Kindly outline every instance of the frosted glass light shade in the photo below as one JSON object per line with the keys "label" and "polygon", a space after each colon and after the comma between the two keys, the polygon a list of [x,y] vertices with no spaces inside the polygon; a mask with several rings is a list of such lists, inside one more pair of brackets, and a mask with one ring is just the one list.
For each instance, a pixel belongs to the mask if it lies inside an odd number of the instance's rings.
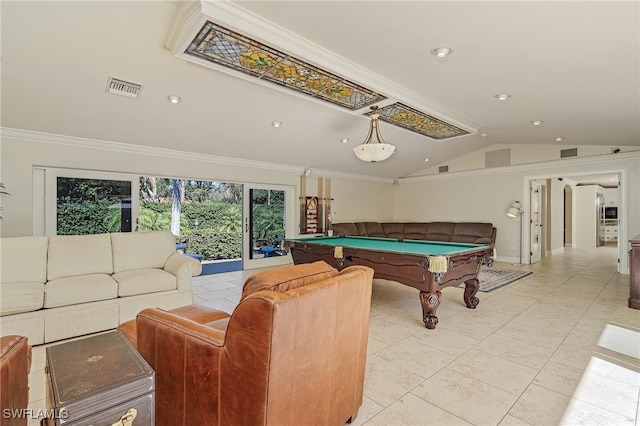
{"label": "frosted glass light shade", "polygon": [[[381,137],[379,130],[379,121],[378,123],[379,114],[372,114],[368,134],[363,143],[353,148],[354,153],[360,160],[368,162],[374,162],[386,160],[395,152],[395,146],[387,143]],[[375,110],[374,107],[371,108]]]}
{"label": "frosted glass light shade", "polygon": [[524,212],[520,207],[520,204],[517,200],[516,202],[512,204],[508,210],[507,215],[508,216],[512,218],[514,218],[518,216]]}
{"label": "frosted glass light shade", "polygon": [[354,153],[360,160],[369,162],[373,162],[382,161],[388,159],[395,151],[395,146],[385,143],[366,143],[357,146],[353,148]]}

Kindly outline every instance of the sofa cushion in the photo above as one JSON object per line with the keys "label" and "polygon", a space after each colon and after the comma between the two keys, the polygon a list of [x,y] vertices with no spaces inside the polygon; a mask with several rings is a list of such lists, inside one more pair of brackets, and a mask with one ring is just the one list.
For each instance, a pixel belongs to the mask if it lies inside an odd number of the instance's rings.
{"label": "sofa cushion", "polygon": [[317,261],[312,263],[298,265],[259,272],[249,277],[245,282],[243,289],[241,300],[249,295],[262,290],[278,291],[283,292],[333,277],[339,275],[338,271],[323,261]]}
{"label": "sofa cushion", "polygon": [[170,231],[152,231],[148,232],[138,232],[116,233],[111,233],[111,240],[113,252],[113,265],[115,273],[131,270],[140,269],[163,268],[168,257],[175,253],[175,239],[173,235]]}
{"label": "sofa cushion", "polygon": [[[48,238],[44,236],[30,236],[28,237],[20,237],[2,238],[0,244],[0,266],[1,274],[0,276],[2,283],[17,282],[36,282],[45,283],[47,279],[47,260]],[[0,291],[4,292],[4,285]]]}
{"label": "sofa cushion", "polygon": [[113,268],[111,250],[111,242],[109,234],[95,234],[91,235],[51,236],[49,238],[47,277],[49,281],[60,278],[92,274],[112,274]]}
{"label": "sofa cushion", "polygon": [[403,223],[393,222],[389,222],[387,223],[382,223],[381,225],[383,229],[384,233],[387,238],[392,238],[396,239],[401,240],[405,239],[405,231]]}
{"label": "sofa cushion", "polygon": [[357,234],[353,234],[355,235],[362,236],[367,236],[365,224],[364,222],[356,222],[355,225],[357,229]]}
{"label": "sofa cushion", "polygon": [[175,290],[177,287],[177,280],[176,276],[161,269],[135,269],[137,270],[126,271],[113,274],[112,277],[118,284],[118,296],[123,297],[135,295],[152,293],[162,291]]}
{"label": "sofa cushion", "polygon": [[40,282],[14,282],[12,283],[3,283],[0,293],[0,316],[9,315],[18,313],[34,311],[43,308],[45,283]]}
{"label": "sofa cushion", "polygon": [[451,242],[475,243],[479,240],[481,242],[488,241],[490,242],[493,230],[493,224],[489,223],[461,222],[460,223],[456,223],[454,233],[451,238]]}
{"label": "sofa cushion", "polygon": [[427,232],[425,235],[425,239],[431,241],[451,241],[451,237],[453,234],[455,227],[455,223],[451,222],[429,222],[427,228]]}
{"label": "sofa cushion", "polygon": [[377,222],[362,222],[366,231],[366,236],[371,237],[378,237],[382,238],[386,237],[386,235],[383,228],[382,227],[381,223]]}
{"label": "sofa cushion", "polygon": [[45,285],[44,308],[51,308],[116,298],[118,293],[118,285],[109,275],[103,274],[88,274],[88,275],[68,277],[50,281]]}
{"label": "sofa cushion", "polygon": [[341,223],[337,224],[333,224],[334,235],[339,236],[350,236],[359,235],[358,229],[354,223]]}
{"label": "sofa cushion", "polygon": [[428,223],[420,222],[409,222],[404,224],[405,239],[421,240],[425,239],[427,232]]}

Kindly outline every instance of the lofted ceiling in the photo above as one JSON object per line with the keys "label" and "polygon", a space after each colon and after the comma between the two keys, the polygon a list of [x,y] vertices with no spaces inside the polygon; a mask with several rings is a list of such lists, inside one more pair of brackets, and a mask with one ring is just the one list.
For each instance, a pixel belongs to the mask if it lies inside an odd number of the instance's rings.
{"label": "lofted ceiling", "polygon": [[[389,160],[368,164],[357,159],[351,149],[363,141],[370,122],[363,109],[353,111],[224,69],[215,69],[184,58],[179,49],[192,29],[181,11],[186,6],[181,1],[1,1],[1,127],[280,164],[395,179],[496,144],[535,144],[559,148],[605,145],[640,148],[640,3],[633,1],[281,1],[204,2],[209,19],[287,54],[459,127],[468,134],[439,141],[382,121],[380,128],[384,139],[398,148]],[[106,93],[109,76],[142,85],[138,99]],[[454,50],[447,58],[436,58],[430,50],[443,46]],[[507,101],[496,100],[495,94],[511,94]],[[179,95],[181,102],[173,105],[166,98]],[[537,127],[530,123],[536,119],[544,122]]]}

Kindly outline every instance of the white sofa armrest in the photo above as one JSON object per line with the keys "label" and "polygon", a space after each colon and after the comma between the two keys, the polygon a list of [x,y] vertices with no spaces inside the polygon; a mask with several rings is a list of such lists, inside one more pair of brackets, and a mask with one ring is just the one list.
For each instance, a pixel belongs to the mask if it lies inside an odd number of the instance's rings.
{"label": "white sofa armrest", "polygon": [[178,283],[178,289],[181,290],[191,286],[191,278],[200,275],[202,271],[202,266],[199,261],[191,257],[178,253],[173,253],[167,260],[163,268],[166,271],[171,273],[177,277]]}

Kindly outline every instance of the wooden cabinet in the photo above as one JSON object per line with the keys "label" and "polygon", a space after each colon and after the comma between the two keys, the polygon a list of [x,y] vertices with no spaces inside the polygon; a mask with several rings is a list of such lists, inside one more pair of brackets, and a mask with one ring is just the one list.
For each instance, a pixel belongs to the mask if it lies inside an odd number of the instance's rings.
{"label": "wooden cabinet", "polygon": [[629,276],[630,284],[630,296],[628,300],[628,307],[635,309],[640,309],[640,235],[638,235],[629,241],[631,246],[629,262],[630,272]]}

